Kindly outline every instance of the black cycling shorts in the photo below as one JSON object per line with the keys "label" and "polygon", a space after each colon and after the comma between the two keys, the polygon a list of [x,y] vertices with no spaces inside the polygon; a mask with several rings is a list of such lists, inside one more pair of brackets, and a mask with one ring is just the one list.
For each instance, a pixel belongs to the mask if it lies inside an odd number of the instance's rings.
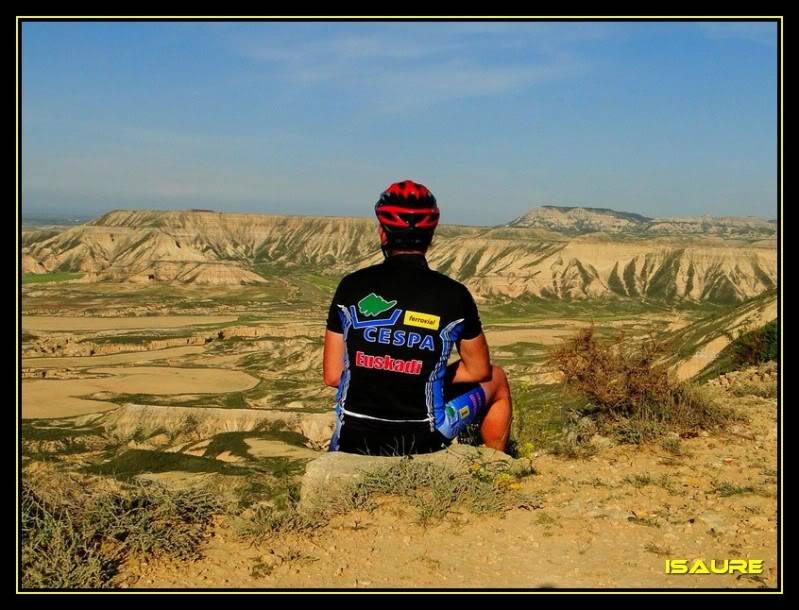
{"label": "black cycling shorts", "polygon": [[[430,453],[446,448],[452,441],[436,430],[431,430],[430,422],[392,422],[357,417],[344,414],[338,431],[338,451],[368,455],[379,455],[384,456]],[[452,383],[458,365],[457,361],[447,366],[444,377],[444,400],[447,405],[458,405],[469,400],[480,401],[478,418],[485,414],[485,398],[479,383]]]}

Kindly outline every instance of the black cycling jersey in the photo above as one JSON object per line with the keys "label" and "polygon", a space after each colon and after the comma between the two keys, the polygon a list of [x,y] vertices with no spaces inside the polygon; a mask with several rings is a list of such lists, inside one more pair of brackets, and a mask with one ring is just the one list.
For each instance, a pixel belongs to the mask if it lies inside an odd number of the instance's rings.
{"label": "black cycling jersey", "polygon": [[337,409],[340,421],[359,419],[358,425],[367,427],[376,434],[381,430],[443,430],[446,418],[445,377],[448,359],[454,345],[461,339],[472,339],[480,335],[482,328],[474,299],[464,285],[429,268],[424,256],[415,254],[391,255],[382,263],[355,272],[343,278],[337,289],[328,314],[327,329],[344,335],[346,346],[345,364],[337,395]]}

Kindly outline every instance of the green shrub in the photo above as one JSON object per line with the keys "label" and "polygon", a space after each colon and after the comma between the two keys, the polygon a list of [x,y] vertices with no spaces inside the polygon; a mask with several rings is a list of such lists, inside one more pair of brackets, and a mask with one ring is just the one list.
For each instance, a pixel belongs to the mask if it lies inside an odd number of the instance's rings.
{"label": "green shrub", "polygon": [[734,366],[738,368],[759,364],[772,360],[778,360],[779,354],[779,347],[777,321],[773,320],[762,327],[751,331],[740,329],[730,345]]}

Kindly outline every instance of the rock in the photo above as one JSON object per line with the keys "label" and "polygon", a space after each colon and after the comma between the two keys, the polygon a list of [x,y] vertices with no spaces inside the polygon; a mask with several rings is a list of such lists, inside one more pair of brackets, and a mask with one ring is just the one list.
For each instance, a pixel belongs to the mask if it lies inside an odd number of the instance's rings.
{"label": "rock", "polygon": [[153,436],[147,439],[148,443],[156,447],[168,445],[171,441],[170,437],[166,433],[161,433]]}
{"label": "rock", "polygon": [[306,511],[322,508],[364,474],[399,462],[404,459],[408,459],[439,464],[456,472],[466,472],[475,462],[484,465],[496,465],[498,469],[514,474],[528,474],[532,472],[531,462],[527,459],[514,459],[506,454],[489,448],[464,445],[453,445],[446,449],[433,453],[416,455],[408,457],[390,457],[368,456],[339,452],[328,452],[307,464],[301,487],[300,502],[300,509]]}
{"label": "rock", "polygon": [[298,425],[300,433],[306,438],[313,447],[323,449],[327,449],[334,430],[335,422],[335,414],[332,409],[329,413],[302,414],[303,415]]}
{"label": "rock", "polygon": [[711,512],[702,513],[698,518],[698,520],[711,530],[717,533],[722,533],[727,529],[727,525],[721,515]]}

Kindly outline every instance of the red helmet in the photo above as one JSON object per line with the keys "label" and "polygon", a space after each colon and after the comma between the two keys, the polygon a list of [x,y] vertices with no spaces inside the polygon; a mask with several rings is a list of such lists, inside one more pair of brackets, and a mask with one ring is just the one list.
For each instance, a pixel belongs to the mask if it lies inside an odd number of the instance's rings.
{"label": "red helmet", "polygon": [[381,229],[381,243],[384,253],[391,249],[425,249],[429,246],[439,219],[439,210],[434,196],[424,185],[408,180],[390,185],[381,195],[375,206],[375,210]]}

